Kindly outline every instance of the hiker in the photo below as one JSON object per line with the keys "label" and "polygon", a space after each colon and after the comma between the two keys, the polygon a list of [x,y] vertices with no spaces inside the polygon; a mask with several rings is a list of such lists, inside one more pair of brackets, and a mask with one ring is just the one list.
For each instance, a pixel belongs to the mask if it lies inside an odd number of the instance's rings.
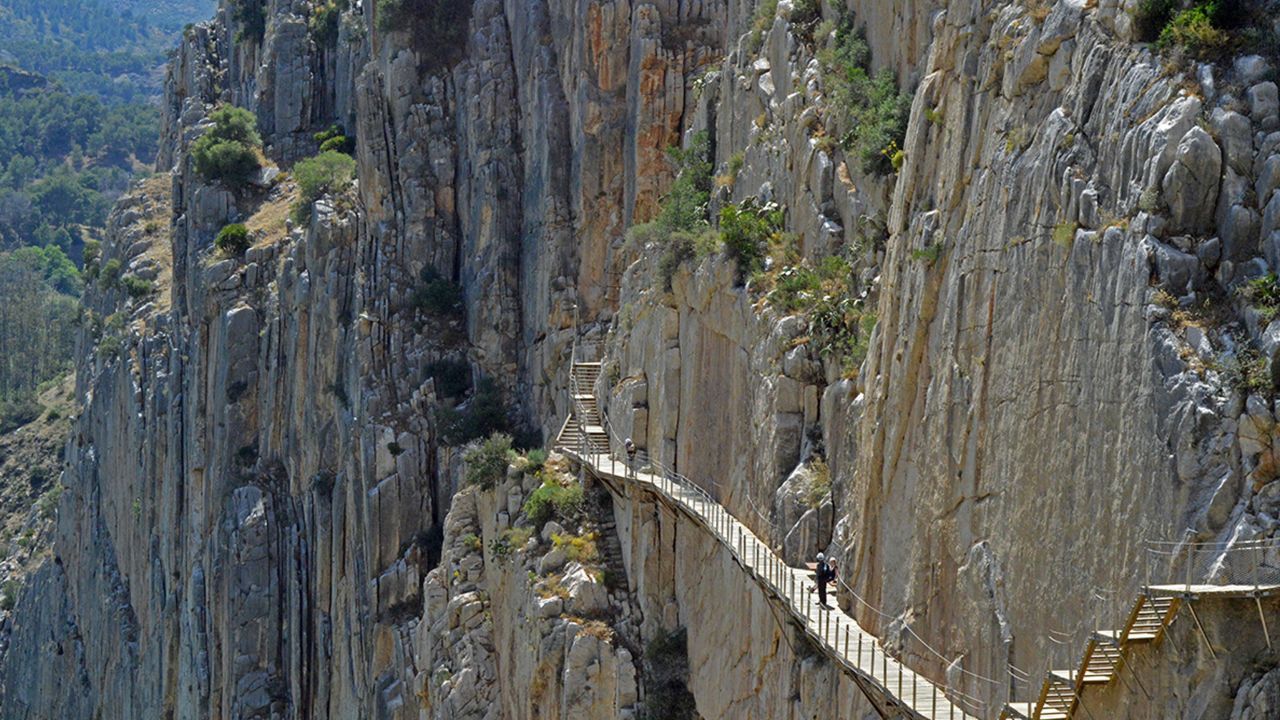
{"label": "hiker", "polygon": [[835,568],[834,563],[829,563],[824,553],[819,552],[816,559],[817,561],[815,572],[816,585],[819,597],[820,606],[824,608],[829,607],[827,603],[827,583],[835,580]]}
{"label": "hiker", "polygon": [[629,437],[624,441],[624,446],[627,457],[627,463],[629,474],[634,477],[635,470],[634,463],[637,450],[635,443]]}

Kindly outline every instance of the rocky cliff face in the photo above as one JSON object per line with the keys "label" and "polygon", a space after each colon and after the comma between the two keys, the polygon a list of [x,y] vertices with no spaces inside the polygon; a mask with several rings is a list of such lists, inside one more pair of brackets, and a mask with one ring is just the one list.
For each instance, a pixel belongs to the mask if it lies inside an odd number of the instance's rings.
{"label": "rocky cliff face", "polygon": [[[157,285],[152,299],[90,288],[76,384],[84,409],[67,447],[55,555],[22,595],[3,669],[4,717],[639,717],[657,685],[646,650],[677,647],[702,717],[805,717],[833,703],[859,717],[875,712],[851,682],[807,652],[716,549],[643,498],[616,504],[599,532],[627,577],[614,585],[557,557],[550,533],[504,549],[536,484],[516,472],[492,490],[461,489],[464,466],[450,419],[478,410],[491,382],[504,424],[549,441],[568,411],[568,356],[576,334],[608,358],[598,392],[618,433],[695,479],[796,563],[821,548],[836,554],[861,603],[840,599],[893,645],[910,629],[943,654],[912,659],[928,675],[1002,677],[1007,662],[1034,668],[1048,657],[1047,630],[1085,633],[1094,587],[1126,597],[1146,571],[1140,541],[1149,538],[1232,541],[1273,535],[1277,522],[1273,362],[1280,330],[1244,289],[1280,262],[1280,119],[1268,62],[1257,58],[1181,71],[1134,41],[1133,2],[862,2],[821,9],[829,20],[849,9],[865,32],[871,61],[913,94],[895,171],[879,176],[826,137],[834,97],[818,57],[825,30],[785,0],[769,15],[745,0],[633,3],[600,0],[470,3],[457,53],[444,52],[413,22],[378,22],[394,3],[224,0],[214,21],[189,29],[168,70],[161,180],[140,185],[114,212],[104,258]],[[841,255],[851,264],[846,291],[877,324],[852,367],[817,347],[813,318],[770,299],[721,252],[702,253],[663,276],[660,247],[626,239],[626,229],[655,217],[674,177],[667,148],[705,137],[718,174],[711,212],[752,198],[781,206],[801,264]],[[254,110],[269,166],[236,192],[201,179],[187,152],[221,102]],[[356,138],[357,184],[286,218],[299,190],[286,171],[318,148],[313,134],[337,123]],[[1228,671],[1168,712],[1231,697],[1238,717],[1263,717],[1274,700],[1274,676]],[[463,311],[441,318],[418,301],[427,277],[460,287]],[[218,254],[212,240],[231,221],[254,231],[243,258]],[[965,691],[1000,700],[1005,686],[972,682]],[[317,32],[317,17],[338,7],[336,33]],[[247,19],[260,6],[267,21],[260,37]]]}

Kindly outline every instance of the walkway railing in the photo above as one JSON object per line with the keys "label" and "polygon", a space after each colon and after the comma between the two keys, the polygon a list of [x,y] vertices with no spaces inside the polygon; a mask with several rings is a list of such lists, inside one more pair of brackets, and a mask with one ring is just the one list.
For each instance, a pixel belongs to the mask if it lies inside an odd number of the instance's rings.
{"label": "walkway railing", "polygon": [[616,459],[612,452],[590,452],[585,426],[603,426],[615,448],[625,443],[604,414],[591,412],[576,397],[593,391],[580,386],[575,376],[571,384],[574,412],[578,414],[578,438],[560,438],[560,449],[602,479],[645,487],[695,520],[717,539],[763,590],[784,608],[823,652],[892,705],[917,718],[957,720],[990,716],[987,703],[954,687],[941,686],[910,669],[838,607],[824,608],[818,604],[809,569],[788,566],[769,545],[730,513],[700,486],[661,462],[645,457],[629,465]]}

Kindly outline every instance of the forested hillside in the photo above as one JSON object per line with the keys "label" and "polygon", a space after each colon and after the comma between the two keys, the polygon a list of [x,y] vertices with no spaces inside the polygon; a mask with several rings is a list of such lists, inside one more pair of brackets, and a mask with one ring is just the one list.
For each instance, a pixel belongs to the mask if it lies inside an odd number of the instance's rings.
{"label": "forested hillside", "polygon": [[183,25],[211,14],[213,3],[207,0],[194,0],[107,2],[100,0],[3,0],[0,4],[0,62],[46,75],[60,82],[71,93],[87,93],[122,102],[141,102],[159,93],[163,65],[167,51],[175,43]]}
{"label": "forested hillside", "polygon": [[82,287],[79,268],[84,262],[84,248],[98,236],[110,207],[137,174],[150,171],[156,152],[159,118],[156,101],[161,89],[163,62],[186,24],[210,16],[213,0],[0,0],[0,432],[6,432],[38,415],[37,388],[70,369],[77,300]]}

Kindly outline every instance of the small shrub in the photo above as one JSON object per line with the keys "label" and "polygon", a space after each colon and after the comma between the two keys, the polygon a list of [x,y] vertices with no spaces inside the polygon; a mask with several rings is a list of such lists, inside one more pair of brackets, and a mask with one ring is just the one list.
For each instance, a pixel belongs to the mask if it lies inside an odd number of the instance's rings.
{"label": "small shrub", "polygon": [[249,111],[233,106],[223,106],[209,116],[215,125],[194,142],[191,149],[191,155],[196,171],[210,182],[217,182],[233,188],[245,185],[260,166],[260,161],[254,149],[262,144],[256,128],[256,118]]}
{"label": "small shrub", "polygon": [[512,437],[504,433],[495,433],[478,446],[467,451],[463,457],[467,464],[464,478],[467,484],[479,486],[483,489],[491,489],[505,477],[507,469],[515,457],[512,447]]}
{"label": "small shrub", "polygon": [[477,553],[481,551],[483,546],[481,538],[474,533],[469,533],[461,537],[461,543],[464,548],[471,552]]}
{"label": "small shrub", "polygon": [[56,515],[63,489],[61,485],[58,485],[46,492],[37,500],[36,509],[39,517],[46,520],[51,519]]}
{"label": "small shrub", "polygon": [[88,279],[95,279],[98,275],[100,269],[101,251],[101,243],[96,240],[88,240],[84,243],[83,250],[84,276]]}
{"label": "small shrub", "polygon": [[819,53],[821,77],[829,97],[827,112],[832,124],[839,129],[842,148],[860,158],[863,172],[887,174],[894,170],[894,157],[905,138],[911,103],[911,94],[899,91],[895,75],[888,68],[873,74],[870,70],[870,49],[850,17],[844,20],[837,29],[832,44]]}
{"label": "small shrub", "polygon": [[413,306],[420,311],[437,318],[453,317],[459,314],[463,305],[463,292],[460,286],[439,274],[434,267],[428,266],[421,274],[422,284],[415,290],[412,301]]}
{"label": "small shrub", "polygon": [[1161,31],[1157,44],[1162,48],[1178,47],[1186,49],[1192,56],[1204,59],[1223,54],[1229,49],[1230,35],[1215,26],[1211,16],[1211,9],[1202,5],[1180,11]]}
{"label": "small shrub", "polygon": [[584,492],[580,485],[572,484],[565,486],[551,480],[531,493],[524,506],[524,512],[534,527],[540,530],[548,521],[555,520],[565,527],[574,526],[580,521],[585,502]]}
{"label": "small shrub", "polygon": [[309,23],[309,29],[318,46],[322,48],[331,48],[336,46],[341,15],[347,8],[348,4],[347,0],[329,0],[318,5],[314,8]]}
{"label": "small shrub", "polygon": [[244,224],[231,224],[223,228],[216,237],[214,243],[217,250],[226,257],[239,257],[244,255],[251,245],[250,233]]}
{"label": "small shrub", "polygon": [[531,475],[540,472],[544,467],[548,457],[547,451],[543,449],[533,449],[528,451],[525,457],[526,463],[523,470],[525,474]]}
{"label": "small shrub", "polygon": [[778,0],[759,0],[753,19],[748,41],[748,50],[752,53],[758,52],[763,45],[764,35],[772,26],[777,14]]}
{"label": "small shrub", "polygon": [[154,285],[151,281],[132,275],[122,278],[122,283],[127,295],[134,300],[139,300],[148,297],[153,294],[155,290]]}
{"label": "small shrub", "polygon": [[355,151],[355,139],[346,135],[344,128],[340,125],[334,125],[326,130],[315,134],[314,139],[319,145],[319,152],[336,152],[353,155]]}
{"label": "small shrub", "polygon": [[476,392],[463,410],[448,408],[439,408],[436,418],[439,426],[440,439],[447,445],[457,446],[499,432],[509,432],[511,428],[504,396],[501,390],[491,378],[482,378],[476,388]]}
{"label": "small shrub", "polygon": [[21,582],[15,579],[11,579],[5,581],[2,587],[0,587],[0,610],[8,611],[12,611],[14,608],[22,587]]}
{"label": "small shrub", "polygon": [[568,561],[589,565],[599,562],[600,554],[598,546],[598,533],[590,532],[583,535],[561,534],[552,534],[552,541],[555,548],[564,549]]}
{"label": "small shrub", "polygon": [[721,240],[728,255],[737,262],[739,284],[762,268],[766,250],[769,244],[781,231],[783,224],[783,211],[775,205],[760,207],[750,200],[739,205],[729,204],[722,208],[719,227]]}
{"label": "small shrub", "polygon": [[355,159],[346,154],[330,150],[298,162],[294,167],[292,173],[298,184],[302,202],[311,203],[326,194],[342,190],[354,178],[356,167]]}
{"label": "small shrub", "polygon": [[818,459],[812,462],[810,467],[812,474],[809,483],[806,487],[803,499],[807,506],[814,509],[819,508],[830,493],[832,485],[830,469],[824,460]]}
{"label": "small shrub", "polygon": [[112,259],[105,263],[100,270],[98,281],[99,287],[105,289],[115,287],[119,284],[123,268],[122,262],[118,259]]}
{"label": "small shrub", "polygon": [[1266,322],[1272,321],[1280,311],[1280,278],[1276,273],[1272,272],[1261,277],[1248,281],[1237,292],[1241,297],[1252,305]]}

